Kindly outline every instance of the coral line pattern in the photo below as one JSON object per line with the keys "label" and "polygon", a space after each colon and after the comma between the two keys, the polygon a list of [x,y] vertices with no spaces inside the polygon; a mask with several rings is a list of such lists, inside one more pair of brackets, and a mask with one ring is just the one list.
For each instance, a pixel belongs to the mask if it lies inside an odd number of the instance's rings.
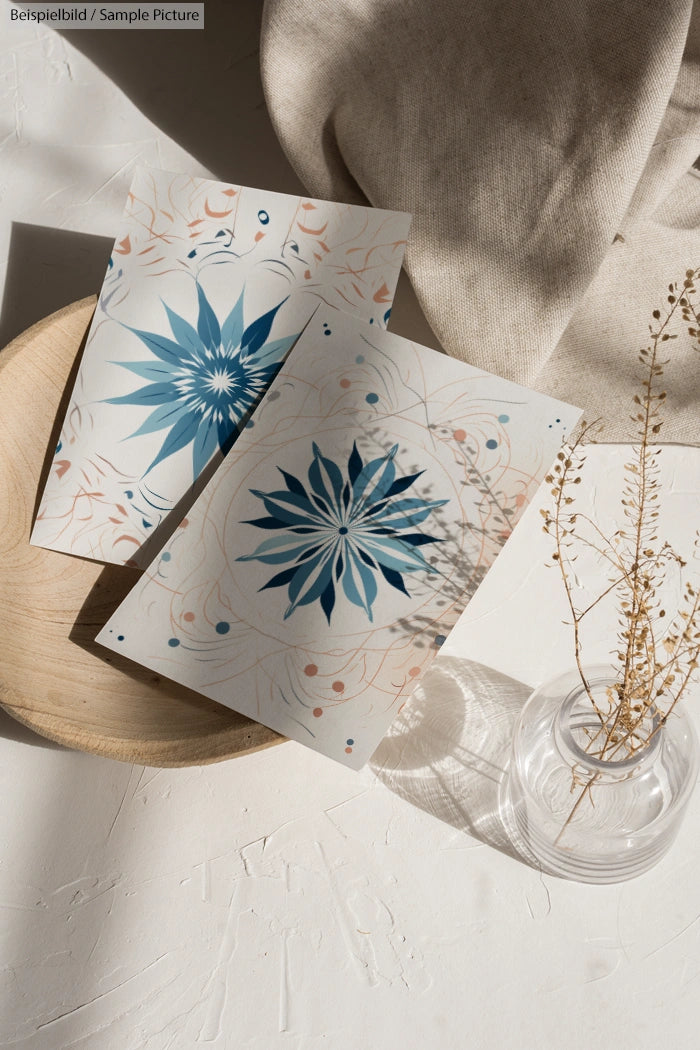
{"label": "coral line pattern", "polygon": [[196,479],[218,448],[223,454],[229,450],[247,415],[267,388],[298,333],[269,341],[273,321],[284,300],[245,327],[243,313],[243,291],[225,320],[221,324],[201,285],[197,283],[198,315],[195,327],[163,302],[173,338],[124,325],[154,354],[155,361],[114,362],[149,382],[133,392],[106,399],[106,403],[140,406],[153,409],[145,420],[129,437],[133,438],[166,429],[168,434],[143,476],[169,456],[192,444],[193,475]]}
{"label": "coral line pattern", "polygon": [[363,609],[372,623],[372,606],[378,594],[377,576],[408,596],[403,575],[421,570],[433,574],[437,572],[418,549],[442,540],[414,530],[448,500],[427,500],[417,497],[400,498],[424,471],[398,478],[394,460],[399,445],[394,445],[385,455],[364,462],[354,441],[345,472],[313,443],[313,458],[308,471],[308,485],[278,466],[287,487],[271,492],[249,490],[264,504],[267,516],[243,522],[278,534],[263,541],[252,554],[239,557],[238,561],[258,561],[268,565],[286,565],[259,590],[286,586],[289,600],[283,619],[287,619],[299,607],[319,601],[329,624],[336,601],[336,588],[340,588],[350,603]]}

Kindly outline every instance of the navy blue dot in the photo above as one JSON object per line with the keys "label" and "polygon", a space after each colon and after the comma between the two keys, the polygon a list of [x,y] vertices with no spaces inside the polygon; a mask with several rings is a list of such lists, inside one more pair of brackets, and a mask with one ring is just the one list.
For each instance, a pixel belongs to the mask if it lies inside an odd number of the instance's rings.
{"label": "navy blue dot", "polygon": [[339,527],[338,531],[340,535],[344,535],[348,534],[348,529],[346,526],[343,526]]}
{"label": "navy blue dot", "polygon": [[123,641],[125,636],[123,635],[118,635],[117,638],[118,641]]}
{"label": "navy blue dot", "polygon": [[372,392],[367,394],[365,399],[368,404],[375,404],[379,401],[379,397],[376,393]]}
{"label": "navy blue dot", "polygon": [[258,213],[258,218],[261,224],[266,226],[269,222],[269,217],[268,213],[264,210],[260,210]]}
{"label": "navy blue dot", "polygon": [[168,646],[174,648],[179,646],[180,645],[180,641],[176,638],[170,638],[168,641]]}
{"label": "navy blue dot", "polygon": [[354,744],[354,739],[350,738],[349,737],[346,742],[348,746],[353,746]]}
{"label": "navy blue dot", "polygon": [[133,491],[131,490],[126,490],[125,493],[126,498],[130,500],[133,498]]}
{"label": "navy blue dot", "polygon": [[215,630],[219,635],[223,635],[227,634],[230,630],[230,623],[225,621],[221,621],[216,624]]}
{"label": "navy blue dot", "polygon": [[489,449],[494,449],[498,447],[498,442],[494,439],[490,439],[486,441],[486,447]]}
{"label": "navy blue dot", "polygon": [[446,636],[441,634],[436,635],[434,640],[434,644],[439,647],[443,645],[446,640]]}

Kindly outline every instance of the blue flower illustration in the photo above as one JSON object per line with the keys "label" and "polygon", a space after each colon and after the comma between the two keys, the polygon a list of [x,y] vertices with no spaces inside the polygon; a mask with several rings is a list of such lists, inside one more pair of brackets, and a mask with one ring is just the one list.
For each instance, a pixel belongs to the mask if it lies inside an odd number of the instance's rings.
{"label": "blue flower illustration", "polygon": [[424,559],[419,547],[441,541],[414,530],[438,507],[443,506],[448,500],[425,500],[419,497],[399,498],[423,472],[397,478],[394,458],[398,448],[395,444],[386,455],[364,462],[354,442],[345,473],[314,444],[312,462],[308,470],[308,485],[279,467],[287,488],[270,492],[250,491],[263,503],[268,516],[244,522],[259,528],[280,533],[263,541],[252,554],[239,557],[239,561],[258,561],[270,565],[287,565],[259,590],[287,586],[290,603],[284,615],[285,620],[299,607],[319,601],[329,623],[336,600],[336,588],[340,587],[351,604],[361,607],[372,622],[372,606],[378,593],[377,576],[407,595],[403,575],[421,570],[434,574],[437,570]]}
{"label": "blue flower illustration", "polygon": [[150,361],[114,362],[149,382],[131,393],[107,399],[107,403],[135,405],[153,409],[131,438],[167,429],[168,433],[146,474],[162,461],[192,443],[194,478],[198,476],[216,450],[228,451],[246,415],[267,388],[297,335],[291,335],[268,342],[272,324],[281,303],[245,327],[243,317],[243,292],[225,321],[220,323],[201,286],[197,284],[198,314],[196,328],[163,302],[173,338],[127,326],[157,359]]}

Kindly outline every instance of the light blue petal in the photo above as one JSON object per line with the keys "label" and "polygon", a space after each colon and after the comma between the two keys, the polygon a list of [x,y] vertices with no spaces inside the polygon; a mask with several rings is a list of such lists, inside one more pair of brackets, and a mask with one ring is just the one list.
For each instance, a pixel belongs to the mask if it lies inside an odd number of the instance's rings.
{"label": "light blue petal", "polygon": [[265,344],[256,355],[256,362],[260,365],[268,365],[278,363],[282,361],[298,337],[299,333],[275,340]]}
{"label": "light blue petal", "polygon": [[148,468],[146,474],[159,463],[184,447],[194,439],[201,419],[199,413],[188,412],[174,425],[165,440],[159,452]]}
{"label": "light blue petal", "polygon": [[158,383],[152,383],[128,394],[106,399],[106,403],[116,404],[141,405],[147,407],[171,402],[177,398],[177,391],[171,382],[162,382]]}
{"label": "light blue petal", "polygon": [[354,550],[350,547],[346,548],[347,557],[342,579],[342,585],[344,593],[351,603],[364,609],[371,622],[372,620],[371,606],[377,595],[377,587],[375,578],[371,570],[361,562]]}
{"label": "light blue petal", "polygon": [[214,453],[219,447],[219,429],[212,413],[207,421],[202,420],[197,430],[193,445],[193,474],[196,479],[208,463]]}
{"label": "light blue petal", "polygon": [[197,331],[204,347],[213,350],[221,344],[221,331],[218,321],[202,287],[197,283],[197,290],[199,309],[199,314],[197,324]]}
{"label": "light blue petal", "polygon": [[124,368],[142,378],[158,382],[163,380],[168,377],[173,375],[173,370],[171,366],[165,363],[137,361],[135,362],[123,362],[117,361],[112,363]]}
{"label": "light blue petal", "polygon": [[176,341],[182,347],[189,353],[200,358],[203,347],[201,340],[197,332],[190,323],[174,311],[163,301],[170,326]]}
{"label": "light blue petal", "polygon": [[186,405],[178,402],[172,404],[172,402],[161,406],[154,410],[141,425],[130,437],[135,437],[154,432],[163,428],[172,426],[179,419],[189,411]]}
{"label": "light blue petal", "polygon": [[225,349],[229,350],[239,346],[241,341],[244,329],[243,308],[243,293],[242,291],[236,303],[221,327],[221,342]]}
{"label": "light blue petal", "polygon": [[129,326],[125,326],[142,341],[155,356],[169,364],[176,367],[181,367],[186,356],[179,344],[159,334],[136,329]]}
{"label": "light blue petal", "polygon": [[335,507],[338,514],[342,514],[341,498],[344,479],[340,470],[332,460],[322,455],[318,447],[314,442],[314,459],[309,469],[308,474],[309,481],[314,492],[328,504]]}
{"label": "light blue petal", "polygon": [[362,545],[364,550],[387,567],[401,573],[421,570],[433,573],[437,570],[425,560],[423,556],[413,547],[407,547],[394,540],[387,538],[388,542],[381,543],[364,540]]}
{"label": "light blue petal", "polygon": [[399,445],[394,445],[385,456],[372,460],[363,467],[353,484],[353,489],[356,500],[359,500],[374,477],[388,461],[391,462],[397,451]]}
{"label": "light blue petal", "polygon": [[332,580],[333,557],[331,551],[325,551],[300,566],[289,586],[290,605],[284,615],[285,620],[294,612],[297,607],[309,604],[319,599],[323,592]]}

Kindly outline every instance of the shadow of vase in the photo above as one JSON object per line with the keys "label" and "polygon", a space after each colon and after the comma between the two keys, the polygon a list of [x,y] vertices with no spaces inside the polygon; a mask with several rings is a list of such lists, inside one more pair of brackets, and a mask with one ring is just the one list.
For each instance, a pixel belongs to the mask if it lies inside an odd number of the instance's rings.
{"label": "shadow of vase", "polygon": [[380,781],[393,792],[424,811],[510,856],[531,865],[532,860],[513,838],[501,804],[501,795],[515,727],[523,707],[532,692],[531,687],[476,662],[446,654],[436,659],[411,698],[392,724],[388,734],[372,756],[370,767]]}

